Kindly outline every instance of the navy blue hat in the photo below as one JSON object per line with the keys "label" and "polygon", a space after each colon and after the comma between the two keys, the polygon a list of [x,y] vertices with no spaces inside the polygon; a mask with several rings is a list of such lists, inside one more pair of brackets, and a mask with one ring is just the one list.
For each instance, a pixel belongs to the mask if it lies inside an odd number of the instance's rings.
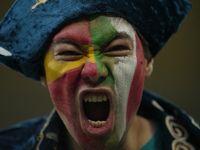
{"label": "navy blue hat", "polygon": [[50,43],[54,35],[63,27],[68,23],[83,16],[98,13],[116,13],[134,25],[142,34],[149,44],[149,48],[152,56],[155,56],[168,40],[171,36],[174,33],[178,30],[181,23],[193,6],[185,0],[100,0],[35,0],[16,0],[15,2],[0,23],[0,62],[6,66],[19,72],[26,76],[36,80],[40,80],[39,77],[41,69],[41,64],[43,57],[43,55]]}

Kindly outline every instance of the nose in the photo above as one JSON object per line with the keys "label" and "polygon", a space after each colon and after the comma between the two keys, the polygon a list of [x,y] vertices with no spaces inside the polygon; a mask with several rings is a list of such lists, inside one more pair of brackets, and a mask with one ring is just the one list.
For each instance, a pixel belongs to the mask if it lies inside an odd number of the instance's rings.
{"label": "nose", "polygon": [[87,62],[84,66],[82,70],[81,75],[84,81],[93,85],[97,85],[103,82],[106,78],[108,74],[108,73],[105,68],[106,67],[101,66],[98,70],[97,65],[98,64],[94,63]]}

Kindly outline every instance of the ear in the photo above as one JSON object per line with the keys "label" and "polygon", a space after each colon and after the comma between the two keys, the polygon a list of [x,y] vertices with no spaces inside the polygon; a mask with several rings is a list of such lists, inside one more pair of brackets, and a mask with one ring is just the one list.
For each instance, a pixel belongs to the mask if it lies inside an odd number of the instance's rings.
{"label": "ear", "polygon": [[145,61],[145,79],[149,78],[153,71],[153,67],[154,59],[152,57],[147,60],[146,58]]}
{"label": "ear", "polygon": [[45,87],[47,87],[47,84],[46,77],[43,73],[41,76],[40,74],[40,80],[41,84]]}

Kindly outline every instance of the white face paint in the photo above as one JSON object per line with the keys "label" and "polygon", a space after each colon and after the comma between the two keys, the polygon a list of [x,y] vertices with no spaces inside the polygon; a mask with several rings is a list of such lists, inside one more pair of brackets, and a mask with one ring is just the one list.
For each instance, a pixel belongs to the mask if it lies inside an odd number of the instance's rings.
{"label": "white face paint", "polygon": [[115,82],[114,88],[116,92],[116,107],[118,113],[116,117],[117,118],[116,122],[117,126],[117,130],[118,134],[120,140],[124,134],[124,133],[126,130],[126,125],[127,127],[126,121],[127,123],[126,116],[127,108],[129,92],[130,92],[130,89],[135,71],[137,64],[136,49],[136,45],[135,32],[132,26],[127,21],[122,18],[113,17],[112,20],[112,24],[118,32],[124,32],[130,36],[132,38],[133,42],[133,46],[132,55],[131,55],[124,57],[119,57],[119,61],[118,64],[114,65],[113,74]]}

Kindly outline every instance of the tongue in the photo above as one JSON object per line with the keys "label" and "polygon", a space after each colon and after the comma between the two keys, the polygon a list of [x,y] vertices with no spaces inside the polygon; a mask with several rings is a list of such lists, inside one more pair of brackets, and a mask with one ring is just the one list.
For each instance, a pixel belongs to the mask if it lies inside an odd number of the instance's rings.
{"label": "tongue", "polygon": [[105,101],[107,102],[84,102],[83,105],[85,114],[87,117],[89,119],[93,121],[106,121],[107,117],[108,117],[110,105],[109,107],[109,101]]}

